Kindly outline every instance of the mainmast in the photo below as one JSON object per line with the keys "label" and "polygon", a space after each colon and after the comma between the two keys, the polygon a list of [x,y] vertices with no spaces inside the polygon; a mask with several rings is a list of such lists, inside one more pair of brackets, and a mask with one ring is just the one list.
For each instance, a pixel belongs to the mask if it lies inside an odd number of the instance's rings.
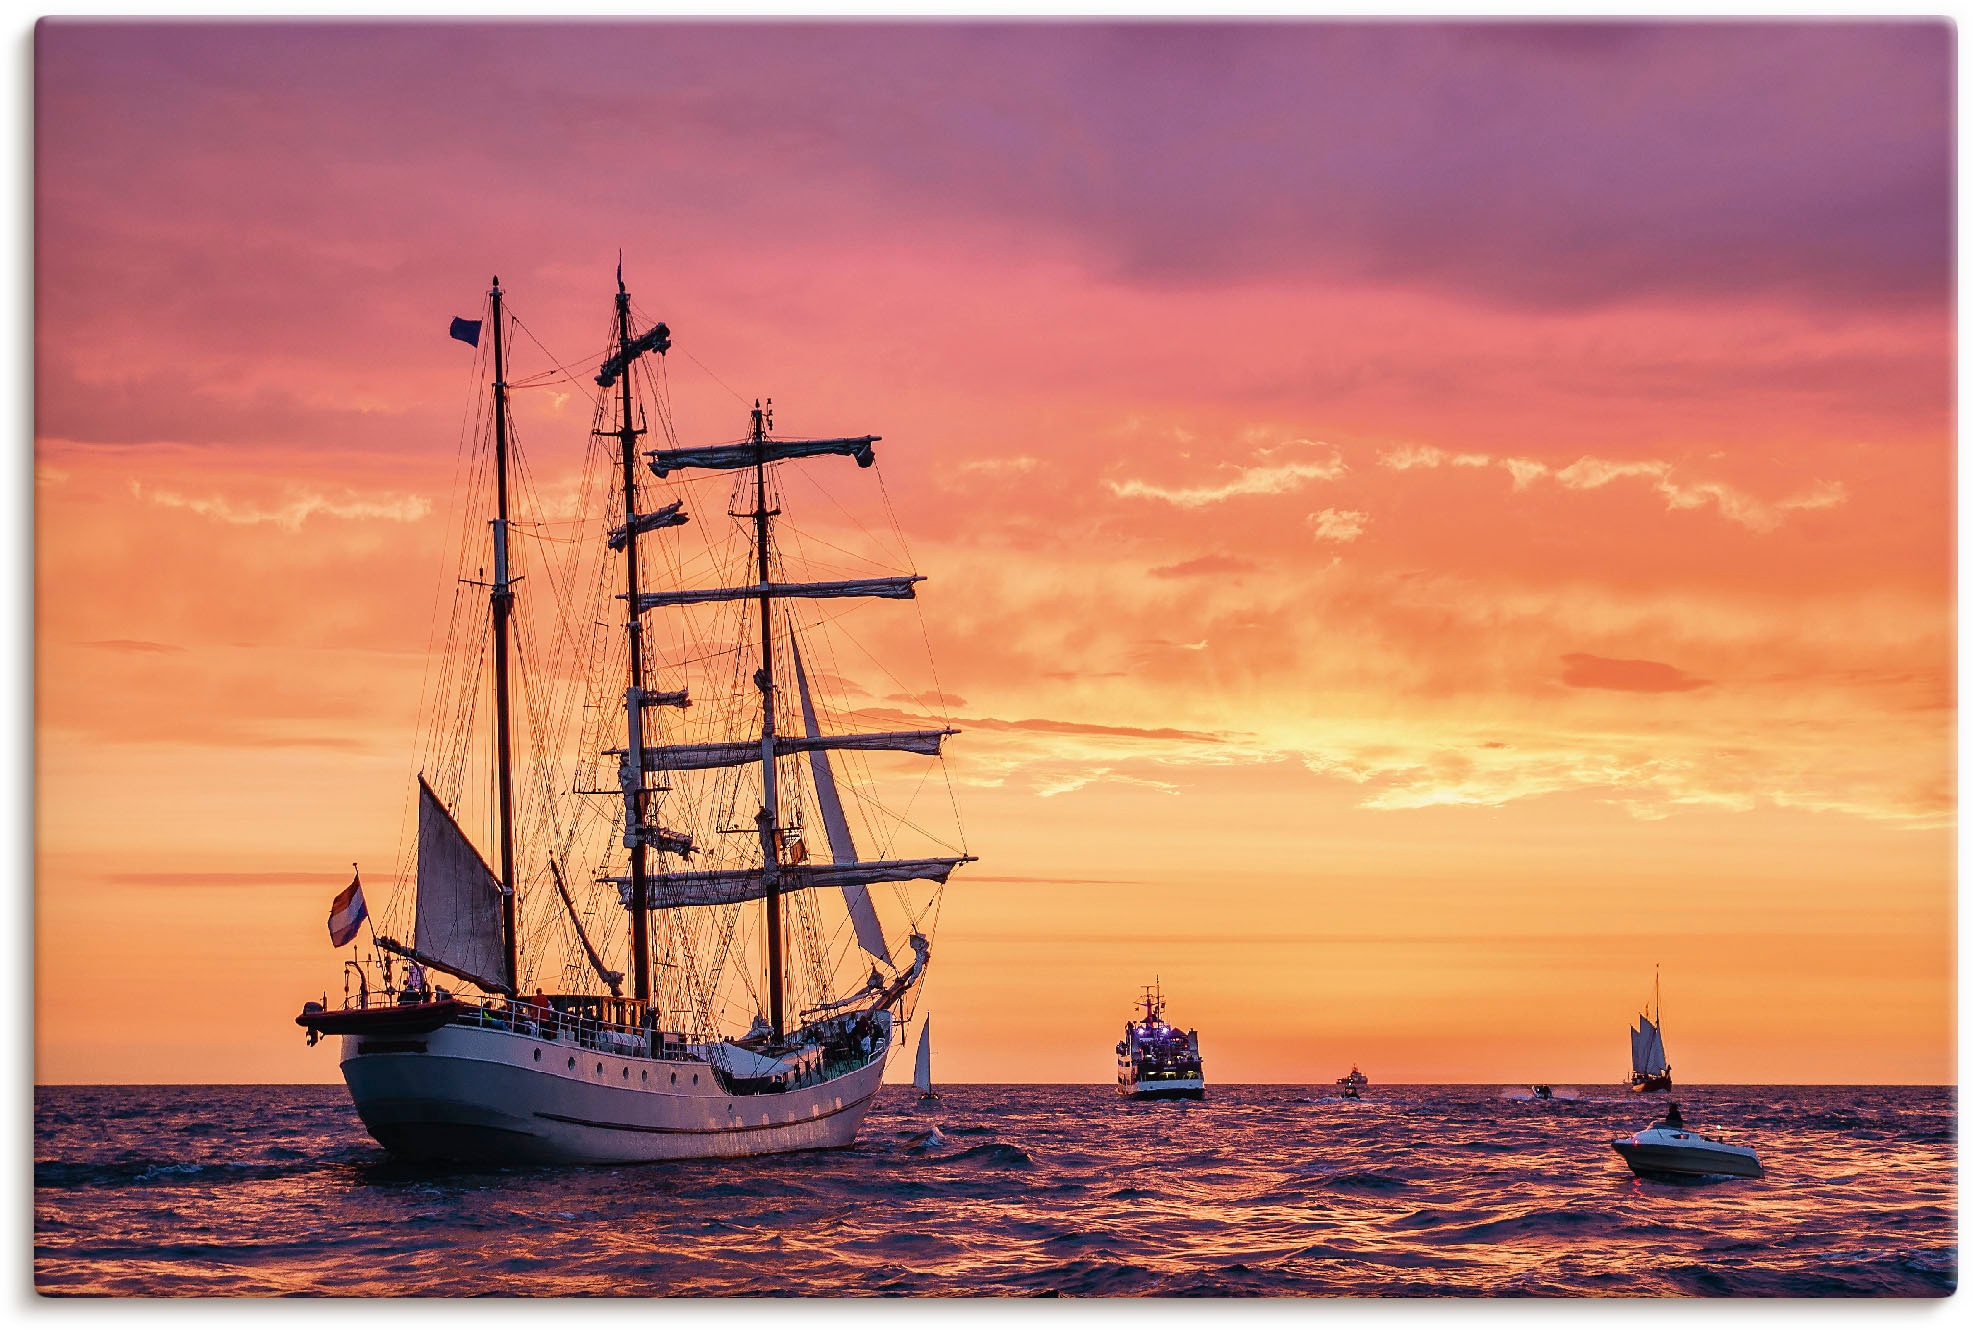
{"label": "mainmast", "polygon": [[[622,483],[626,532],[626,589],[633,607],[639,586],[635,441],[641,431],[635,428],[631,387],[629,299],[619,265],[616,304],[620,353],[625,361],[621,381],[620,429]],[[648,847],[643,838],[632,831],[643,824],[646,798],[640,770],[635,789],[628,793],[626,841],[634,841],[630,848],[630,870],[634,891],[631,919],[634,996],[641,1003],[650,1001],[648,917],[644,897]],[[642,746],[643,645],[641,616],[632,611],[628,624],[628,750],[639,753]]]}
{"label": "mainmast", "polygon": [[752,410],[751,429],[756,487],[755,530],[760,616],[760,666],[754,678],[762,698],[761,758],[764,802],[756,820],[763,856],[762,871],[765,899],[771,1029],[777,1043],[786,1034],[782,913],[779,863],[779,820],[774,699],[769,544],[769,513],[765,495],[766,417],[758,398]]}
{"label": "mainmast", "polygon": [[[681,470],[754,471],[754,511],[729,511],[729,517],[753,519],[755,577],[747,585],[623,592],[635,617],[659,608],[753,601],[760,613],[760,659],[753,678],[763,700],[760,738],[706,743],[644,745],[635,718],[620,768],[628,805],[644,772],[692,771],[761,765],[763,802],[755,820],[762,856],[760,867],[657,871],[639,879],[609,878],[632,910],[722,906],[765,901],[770,1030],[777,1043],[789,1037],[782,897],[791,891],[840,888],[855,921],[859,903],[867,918],[858,923],[859,942],[881,959],[889,954],[866,894],[870,884],[924,880],[943,883],[952,869],[973,857],[861,860],[847,836],[830,831],[833,864],[782,861],[777,759],[832,750],[899,751],[935,757],[952,729],[823,735],[807,715],[804,729],[778,734],[772,608],[776,599],[912,598],[920,575],[809,582],[777,582],[772,579],[770,521],[780,510],[768,508],[767,465],[798,458],[839,454],[871,466],[878,435],[820,439],[772,439],[772,401],[753,407],[749,435],[738,443],[665,449],[647,454],[652,472],[661,479]],[[870,999],[879,1004],[892,1003],[921,976],[930,946],[920,934],[912,934],[913,964]],[[683,523],[682,500],[636,518],[610,535],[613,549],[642,529]],[[641,824],[636,829],[660,849],[690,854],[690,837]],[[606,362],[596,382],[609,388],[630,357],[621,351]],[[646,705],[690,705],[683,692],[641,695]],[[667,333],[661,323],[645,336],[629,343],[628,352],[639,353]],[[795,655],[798,684],[803,681],[799,654]],[[827,796],[818,794],[828,824]]]}
{"label": "mainmast", "polygon": [[513,992],[519,992],[512,806],[512,746],[510,713],[509,642],[513,595],[508,574],[508,450],[507,385],[505,381],[502,293],[495,275],[491,290],[494,363],[494,403],[497,491],[497,516],[492,524],[495,574],[491,597],[495,649],[496,718],[502,917],[508,985]]}

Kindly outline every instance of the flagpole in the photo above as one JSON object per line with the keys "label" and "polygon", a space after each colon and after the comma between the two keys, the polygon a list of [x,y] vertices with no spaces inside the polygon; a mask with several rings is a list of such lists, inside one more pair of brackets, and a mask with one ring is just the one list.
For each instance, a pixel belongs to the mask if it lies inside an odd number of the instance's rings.
{"label": "flagpole", "polygon": [[[373,918],[368,910],[366,899],[363,922],[369,926],[374,947],[376,941],[376,937]],[[356,862],[352,860],[353,878],[353,884],[357,886],[360,893],[360,868]],[[352,947],[356,945],[353,940]]]}

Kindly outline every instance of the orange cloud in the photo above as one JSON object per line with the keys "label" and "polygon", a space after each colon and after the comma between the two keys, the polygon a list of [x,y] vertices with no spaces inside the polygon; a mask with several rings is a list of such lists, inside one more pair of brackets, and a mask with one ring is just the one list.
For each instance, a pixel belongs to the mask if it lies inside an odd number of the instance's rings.
{"label": "orange cloud", "polygon": [[1707,686],[1711,681],[1694,677],[1673,666],[1656,661],[1611,659],[1583,653],[1568,653],[1561,656],[1565,666],[1562,681],[1570,687],[1642,692],[1681,692]]}

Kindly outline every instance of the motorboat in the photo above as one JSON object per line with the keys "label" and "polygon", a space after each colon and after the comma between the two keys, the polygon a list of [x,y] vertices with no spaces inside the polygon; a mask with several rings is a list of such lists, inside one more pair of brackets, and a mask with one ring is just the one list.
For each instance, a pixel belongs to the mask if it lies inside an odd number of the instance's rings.
{"label": "motorboat", "polygon": [[1629,1136],[1614,1139],[1610,1144],[1639,1177],[1701,1177],[1712,1176],[1761,1177],[1764,1172],[1753,1148],[1732,1144],[1690,1129],[1675,1114]]}

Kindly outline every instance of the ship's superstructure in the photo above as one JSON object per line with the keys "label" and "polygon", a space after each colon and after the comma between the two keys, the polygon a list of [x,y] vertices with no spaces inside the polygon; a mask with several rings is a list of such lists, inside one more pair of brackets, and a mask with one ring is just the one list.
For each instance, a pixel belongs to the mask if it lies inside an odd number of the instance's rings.
{"label": "ship's superstructure", "polygon": [[1145,986],[1142,1001],[1142,1017],[1126,1022],[1123,1039],[1115,1046],[1118,1059],[1117,1081],[1119,1093],[1131,1099],[1203,1099],[1204,1083],[1197,1029],[1181,1030],[1164,1021],[1164,999],[1159,985]]}

